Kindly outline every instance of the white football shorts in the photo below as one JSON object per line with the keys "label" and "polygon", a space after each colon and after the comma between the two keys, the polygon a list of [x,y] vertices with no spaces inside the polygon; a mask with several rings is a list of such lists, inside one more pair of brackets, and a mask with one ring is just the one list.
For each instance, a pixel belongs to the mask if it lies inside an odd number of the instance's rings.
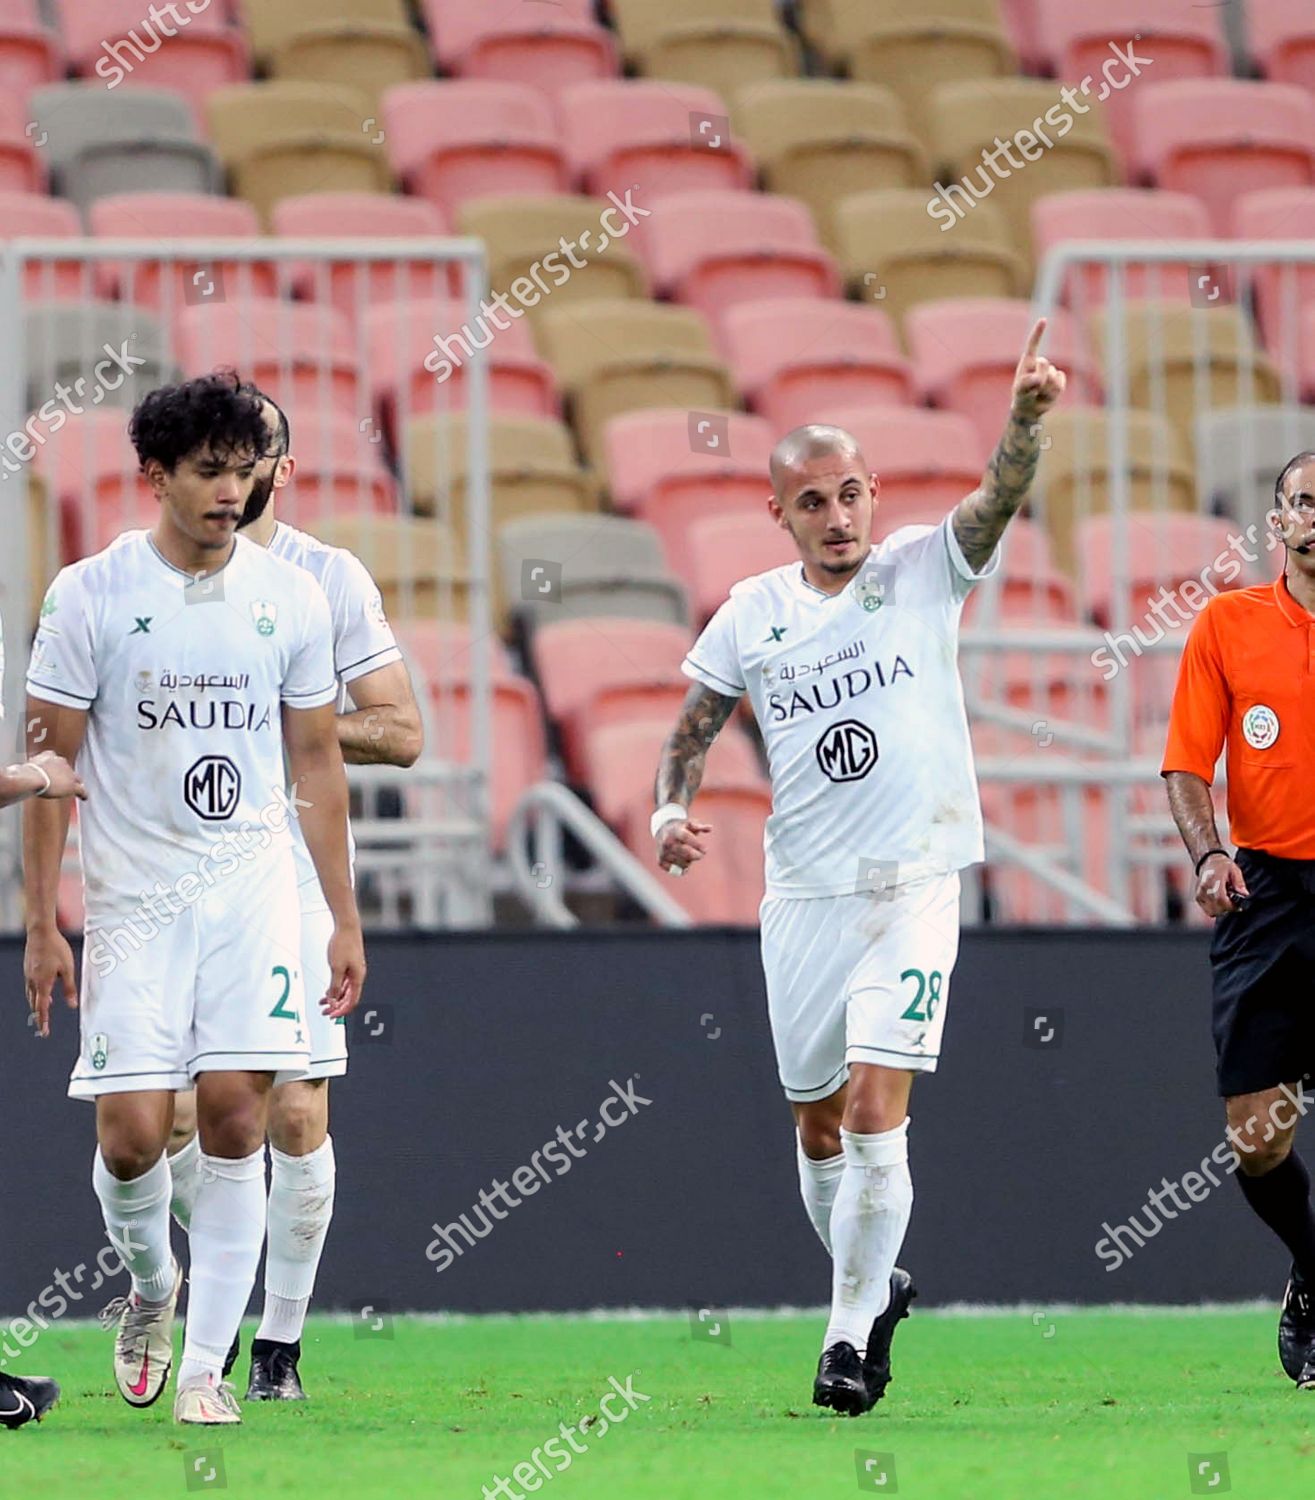
{"label": "white football shorts", "polygon": [[862,892],[815,898],[765,897],[760,909],[761,944],[771,1028],[782,1086],[789,1100],[803,1102],[826,1098],[846,1083],[850,1064],[864,1062],[923,1072],[935,1071],[940,1052],[950,977],[958,953],[961,884],[957,872],[914,881],[886,892]]}
{"label": "white football shorts", "polygon": [[273,1072],[277,1083],[306,1076],[310,1054],[302,965],[300,908],[292,852],[282,850],[208,886],[188,904],[157,905],[153,914],[143,908],[127,920],[89,925],[85,935],[80,1003],[80,1052],[67,1089],[70,1097],[88,1099],[114,1092],[188,1089],[201,1072],[228,1070]]}

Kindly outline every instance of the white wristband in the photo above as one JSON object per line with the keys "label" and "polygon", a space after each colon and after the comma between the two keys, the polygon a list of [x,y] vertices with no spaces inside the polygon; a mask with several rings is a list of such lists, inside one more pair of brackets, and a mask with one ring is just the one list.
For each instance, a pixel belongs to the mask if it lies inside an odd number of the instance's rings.
{"label": "white wristband", "polygon": [[34,762],[25,762],[25,768],[36,770],[43,778],[45,784],[41,790],[35,794],[38,797],[44,797],[50,792],[52,785],[51,779],[49,775],[43,767]]}
{"label": "white wristband", "polygon": [[661,830],[667,823],[678,820],[684,820],[688,818],[688,809],[682,805],[674,802],[670,802],[658,808],[653,814],[650,821],[650,828],[651,834],[655,839]]}

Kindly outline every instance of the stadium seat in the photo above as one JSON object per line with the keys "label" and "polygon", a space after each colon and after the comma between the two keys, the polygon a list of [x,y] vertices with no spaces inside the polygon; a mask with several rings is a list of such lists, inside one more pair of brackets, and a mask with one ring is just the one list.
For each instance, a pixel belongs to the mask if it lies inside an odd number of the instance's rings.
{"label": "stadium seat", "polygon": [[1225,515],[1246,531],[1253,545],[1265,542],[1269,534],[1266,517],[1275,502],[1275,480],[1290,459],[1308,447],[1315,432],[1315,406],[1247,405],[1201,412],[1196,421],[1197,473],[1201,510]]}
{"label": "stadium seat", "polygon": [[642,75],[710,88],[729,97],[737,88],[764,80],[791,78],[801,72],[798,45],[782,24],[774,0],[664,0],[660,5],[648,0],[612,0],[611,9],[628,61]]}
{"label": "stadium seat", "polygon": [[[80,302],[27,303],[24,308],[24,347],[26,355],[26,410],[36,411],[52,399],[57,381],[71,388],[72,395],[90,406],[131,407],[149,391],[176,378],[177,366],[170,356],[164,330],[150,311],[125,304],[88,300]],[[127,370],[111,361],[100,373],[102,351],[108,360],[111,349],[136,362]]]}
{"label": "stadium seat", "polygon": [[189,377],[228,366],[269,394],[279,405],[289,409],[335,411],[355,420],[365,411],[364,386],[350,324],[329,305],[295,304],[270,297],[194,304],[181,309],[175,318],[176,352]]}
{"label": "stadium seat", "polygon": [[362,317],[361,336],[372,395],[372,405],[393,450],[397,450],[401,427],[411,415],[464,409],[468,402],[467,363],[475,347],[488,350],[490,406],[493,414],[559,417],[560,405],[552,372],[537,354],[525,320],[505,320],[505,329],[490,325],[468,330],[466,304],[453,298],[400,300],[374,306]]}
{"label": "stadium seat", "polygon": [[1041,0],[1000,0],[1000,13],[1004,28],[1019,59],[1021,70],[1029,74],[1040,75],[1046,72],[1041,35],[1040,8]]}
{"label": "stadium seat", "polygon": [[[1086,114],[1070,114],[1071,128],[1063,133],[1053,124],[1053,136],[1032,129],[1057,102],[1054,85],[1041,80],[1003,79],[982,82],[938,85],[932,92],[930,106],[934,112],[932,165],[950,174],[936,180],[949,184],[937,207],[940,219],[960,209],[974,219],[980,212],[985,193],[1002,215],[1016,249],[1024,258],[1031,258],[1031,206],[1039,197],[1058,191],[1115,186],[1121,176],[1105,126],[1101,105],[1093,101]],[[1014,141],[1027,169],[1006,171],[1003,177],[987,169],[982,154],[992,150],[996,140]]]}
{"label": "stadium seat", "polygon": [[634,301],[597,300],[544,309],[535,329],[537,343],[571,400],[573,422],[586,460],[594,464],[602,457],[604,423],[621,412],[657,406],[675,406],[690,410],[717,410],[735,405],[735,393],[729,370],[715,357],[704,321],[692,309]]}
{"label": "stadium seat", "polygon": [[1047,535],[1041,525],[1016,515],[1010,522],[1000,545],[1001,565],[997,582],[973,590],[966,601],[963,617],[965,627],[985,623],[986,618],[997,624],[1075,624],[1079,622],[1075,590],[1071,580],[1054,565]]}
{"label": "stadium seat", "polygon": [[475,668],[476,645],[487,651],[491,675],[496,680],[507,680],[518,676],[506,645],[495,635],[477,636],[468,621],[403,618],[391,622],[400,647],[412,671],[432,688],[440,689],[449,678],[468,679]]}
{"label": "stadium seat", "polygon": [[1217,7],[1148,7],[1140,0],[1103,0],[1098,11],[1083,5],[1080,0],[1049,0],[1038,9],[1041,41],[1049,68],[1057,77],[1075,85],[1091,78],[1094,88],[1093,99],[1101,94],[1111,136],[1125,163],[1130,160],[1134,125],[1131,103],[1142,86],[1168,81],[1228,76],[1231,72],[1231,59]]}
{"label": "stadium seat", "polygon": [[[1074,532],[1078,519],[1107,510],[1112,479],[1110,418],[1104,409],[1061,404],[1045,418],[1046,439],[1029,504],[1031,515],[1047,529],[1056,566],[1076,578]],[[1194,475],[1174,427],[1162,416],[1150,411],[1129,410],[1126,428],[1127,439],[1129,504],[1133,510],[1194,512],[1196,505]]]}
{"label": "stadium seat", "polygon": [[229,174],[234,194],[249,200],[267,225],[275,203],[293,187],[304,189],[311,184],[325,191],[388,191],[392,185],[388,162],[381,149],[383,131],[369,132],[365,125],[371,113],[364,95],[352,88],[290,80],[277,80],[234,85],[214,91],[206,102],[212,139]]}
{"label": "stadium seat", "polygon": [[788,430],[827,406],[906,404],[914,399],[913,371],[902,353],[890,317],[878,306],[862,306],[826,298],[795,297],[740,303],[727,311],[722,324],[722,341],[737,382],[750,405],[777,431]]}
{"label": "stadium seat", "polygon": [[496,543],[504,596],[517,616],[530,628],[549,619],[620,616],[687,624],[687,608],[682,587],[667,571],[657,535],[645,523],[621,517],[552,515],[507,521],[498,528]]}
{"label": "stadium seat", "polygon": [[381,100],[387,88],[431,76],[429,53],[419,33],[408,22],[388,21],[364,22],[355,18],[318,21],[286,38],[275,50],[269,67],[270,77],[352,87],[364,95],[373,114],[381,115]]}
{"label": "stadium seat", "polygon": [[934,138],[936,110],[931,96],[937,85],[1012,77],[1017,71],[1014,53],[999,17],[997,0],[933,0],[915,12],[899,0],[823,0],[832,20],[827,54],[843,65],[852,78],[892,88],[900,99],[916,134],[926,142]]}
{"label": "stadium seat", "polygon": [[769,463],[773,442],[772,428],[763,418],[731,412],[703,412],[666,408],[631,411],[611,419],[604,428],[604,450],[612,508],[648,522],[659,535],[669,567],[682,576],[688,571],[689,531],[694,521],[708,514],[728,512],[764,514],[770,489]]}
{"label": "stadium seat", "polygon": [[588,192],[601,197],[614,190],[620,197],[633,190],[638,206],[649,207],[665,194],[704,188],[752,188],[753,165],[746,149],[730,132],[727,106],[716,92],[688,85],[636,79],[581,83],[561,92],[558,104],[568,165]]}
{"label": "stadium seat", "polygon": [[[1114,187],[1049,194],[1032,205],[1033,250],[1038,266],[1050,250],[1066,242],[1088,240],[1144,240],[1148,241],[1199,240],[1214,238],[1208,214],[1198,197],[1161,189]],[[1122,286],[1124,298],[1180,298],[1185,301],[1200,290],[1204,266],[1187,261],[1123,265]],[[1109,273],[1104,265],[1087,264],[1070,268],[1063,282],[1061,299],[1081,317],[1089,308],[1105,305]]]}
{"label": "stadium seat", "polygon": [[1133,98],[1135,133],[1134,164],[1143,181],[1198,196],[1205,205],[1218,238],[1230,234],[1235,203],[1242,194],[1265,188],[1309,186],[1315,181],[1315,99],[1295,86],[1236,79],[1210,79],[1159,83],[1149,80]]}
{"label": "stadium seat", "polygon": [[851,293],[860,299],[877,301],[901,329],[908,309],[917,303],[961,296],[1017,296],[1024,291],[1021,259],[1011,244],[1003,221],[993,203],[980,203],[949,235],[929,216],[927,191],[889,189],[851,195],[836,206],[838,253]]}
{"label": "stadium seat", "polygon": [[1315,15],[1305,0],[1250,0],[1245,10],[1250,56],[1258,72],[1270,81],[1296,85],[1315,93]]}
{"label": "stadium seat", "polygon": [[[1309,304],[1299,313],[1299,368],[1297,372],[1297,386],[1302,402],[1315,402],[1315,304]],[[1278,400],[1278,396],[1271,396],[1267,399]]]}
{"label": "stadium seat", "polygon": [[[993,452],[1007,420],[1016,368],[1034,321],[1033,307],[1023,299],[962,298],[919,304],[908,312],[905,328],[921,392],[932,405],[967,416],[974,423],[985,453]],[[1067,374],[1066,402],[1092,399],[1098,388],[1093,367],[1079,341],[1073,320],[1060,308],[1049,316],[1043,353]]]}
{"label": "stadium seat", "polygon": [[[271,262],[140,259],[99,263],[95,271],[98,296],[116,298],[167,313],[194,303],[231,297],[276,296],[279,276]],[[98,238],[161,241],[180,239],[249,239],[259,235],[259,223],[254,210],[247,202],[208,195],[173,193],[136,193],[105,196],[91,205],[87,215],[90,232]]]}
{"label": "stadium seat", "polygon": [[333,22],[354,22],[359,25],[386,24],[410,24],[406,0],[241,0],[240,11],[257,63],[267,68],[281,47],[296,34],[312,27]]}
{"label": "stadium seat", "polygon": [[[603,724],[645,716],[666,715],[669,731],[690,684],[679,667],[692,642],[691,632],[684,625],[620,616],[599,616],[581,619],[541,620],[531,642],[534,673],[550,717],[558,727],[568,776],[577,783],[586,781],[585,741]],[[651,782],[656,755],[647,770]]]}
{"label": "stadium seat", "polygon": [[43,22],[34,0],[8,0],[0,10],[0,91],[18,100],[25,99],[32,90],[60,78],[64,70],[64,57],[58,33]]}
{"label": "stadium seat", "polygon": [[[370,240],[417,237],[440,239],[450,232],[442,212],[429,202],[396,194],[315,192],[277,200],[271,212],[271,230],[278,237],[360,239],[366,249]],[[297,262],[284,272],[296,297],[309,301],[326,300],[355,323],[370,306],[398,299],[443,297],[459,291],[456,269],[436,263],[434,257],[418,254],[414,260]]]}
{"label": "stadium seat", "polygon": [[[1256,313],[1264,343],[1280,367],[1291,372],[1297,364],[1298,310],[1315,300],[1315,265],[1291,261],[1282,265],[1262,262],[1252,267]],[[1264,189],[1239,196],[1234,206],[1232,233],[1235,238],[1246,240],[1310,240],[1315,237],[1315,187]]]}
{"label": "stadium seat", "polygon": [[245,80],[250,74],[250,60],[244,32],[230,22],[225,5],[190,6],[185,15],[175,6],[173,22],[152,23],[139,0],[97,0],[95,5],[66,0],[61,9],[62,35],[73,73],[104,80],[110,90],[124,84],[177,90],[196,106],[215,88]]}
{"label": "stadium seat", "polygon": [[315,522],[315,535],[327,544],[348,548],[361,559],[379,586],[389,618],[435,618],[458,621],[469,619],[469,572],[466,559],[449,532],[432,518],[370,514],[326,516]]}
{"label": "stadium seat", "polygon": [[509,82],[538,88],[552,96],[574,83],[617,76],[619,59],[612,31],[595,22],[593,0],[559,0],[553,9],[538,15],[522,5],[509,10],[473,4],[466,0],[421,0],[436,59],[444,71],[467,78]]}
{"label": "stadium seat", "polygon": [[28,131],[30,109],[24,109],[19,95],[0,92],[0,192],[45,194],[46,190],[46,162],[35,144],[41,137],[41,130]]}
{"label": "stadium seat", "polygon": [[516,84],[475,80],[430,80],[393,86],[383,97],[382,112],[390,161],[408,191],[432,201],[453,218],[465,201],[482,197],[565,192],[572,186],[549,101],[538,90]]}
{"label": "stadium seat", "polygon": [[280,516],[292,524],[314,530],[323,519],[352,514],[396,515],[397,497],[393,479],[383,460],[380,445],[370,440],[375,434],[363,430],[354,415],[304,405],[288,410],[291,441],[290,450],[296,461],[295,478],[279,498]]}
{"label": "stadium seat", "polygon": [[50,501],[57,509],[65,562],[100,551],[123,530],[155,523],[159,507],[141,471],[128,434],[128,413],[120,406],[108,409],[101,405],[69,418],[58,431],[53,431],[44,439],[33,461],[34,470],[41,478]]}
{"label": "stadium seat", "polygon": [[187,98],[173,90],[139,88],[111,92],[97,82],[50,84],[33,92],[29,104],[33,139],[41,140],[55,190],[83,209],[102,195],[142,190],[208,193],[220,189],[220,174],[214,151],[196,138],[196,124]]}
{"label": "stadium seat", "polygon": [[[1247,314],[1236,307],[1195,307],[1169,301],[1138,301],[1125,303],[1124,335],[1131,405],[1164,412],[1177,429],[1184,451],[1190,454],[1195,419],[1201,410],[1237,404],[1240,399],[1272,404],[1281,400],[1279,375],[1272,361],[1263,352]],[[1088,318],[1088,335],[1101,367],[1105,369],[1110,320],[1098,312]]]}
{"label": "stadium seat", "polygon": [[[39,193],[14,190],[0,191],[0,240],[23,237],[54,238],[80,238],[84,232],[76,209],[68,202]],[[28,300],[43,301],[58,298],[76,298],[91,295],[90,271],[80,259],[66,262],[29,263],[25,270],[24,295]]]}
{"label": "stadium seat", "polygon": [[729,595],[731,587],[741,579],[797,562],[799,555],[789,534],[773,522],[764,505],[762,512],[715,512],[689,522],[686,566],[682,575],[689,591],[695,623],[700,629]]}
{"label": "stadium seat", "polygon": [[728,309],[745,302],[783,298],[840,296],[842,285],[834,262],[818,243],[810,211],[798,200],[757,192],[704,190],[671,194],[658,201],[640,227],[637,245],[651,272],[657,292],[698,310],[716,332]]}
{"label": "stadium seat", "polygon": [[[540,306],[550,291],[553,304],[583,298],[648,297],[648,276],[635,248],[626,240],[599,229],[602,217],[612,207],[606,200],[573,195],[518,196],[479,198],[463,205],[456,219],[459,231],[483,239],[488,250],[490,287],[508,292],[520,277],[526,281],[519,303],[532,313],[536,297]],[[566,261],[559,246],[564,237],[573,253]],[[549,256],[554,258],[551,267],[542,264]],[[615,224],[615,211],[606,222]]]}
{"label": "stadium seat", "polygon": [[835,206],[848,194],[885,188],[912,188],[927,179],[923,147],[911,133],[895,92],[879,86],[844,80],[801,78],[752,84],[736,93],[732,119],[760,164],[766,188],[799,199],[811,208],[821,238],[831,249],[836,249]]}

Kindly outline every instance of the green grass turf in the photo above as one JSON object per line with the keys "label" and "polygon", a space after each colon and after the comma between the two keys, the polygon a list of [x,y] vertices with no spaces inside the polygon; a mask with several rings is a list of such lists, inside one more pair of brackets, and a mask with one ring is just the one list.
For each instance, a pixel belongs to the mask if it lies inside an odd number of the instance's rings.
{"label": "green grass turf", "polygon": [[0,1493],[25,1500],[146,1500],[187,1495],[186,1475],[196,1456],[222,1456],[227,1495],[359,1500],[478,1496],[567,1424],[595,1411],[611,1375],[651,1398],[622,1423],[577,1437],[588,1448],[538,1493],[617,1500],[813,1497],[896,1491],[859,1483],[855,1452],[877,1453],[902,1495],[928,1500],[1062,1500],[1163,1500],[1190,1495],[1188,1453],[1227,1453],[1232,1495],[1268,1500],[1310,1492],[1315,1452],[1315,1393],[1298,1393],[1276,1367],[1273,1313],[1237,1310],[1177,1314],[1083,1311],[950,1316],[915,1311],[896,1337],[894,1382],[885,1401],[867,1418],[841,1421],[808,1404],[821,1319],[731,1314],[728,1344],[692,1338],[689,1318],[396,1320],[390,1337],[364,1337],[346,1320],[313,1318],[304,1342],[303,1375],[313,1399],[304,1405],[249,1406],[241,1429],[175,1428],[169,1393],[148,1412],[132,1411],[110,1390],[109,1337],[93,1327],[56,1325],[12,1369],[52,1373],[64,1384],[63,1400],[44,1424],[0,1435]]}

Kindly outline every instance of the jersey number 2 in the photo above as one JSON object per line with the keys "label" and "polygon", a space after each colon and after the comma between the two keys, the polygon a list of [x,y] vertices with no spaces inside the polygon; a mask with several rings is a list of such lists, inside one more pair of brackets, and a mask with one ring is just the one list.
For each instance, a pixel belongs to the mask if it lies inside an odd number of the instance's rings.
{"label": "jersey number 2", "polygon": [[281,977],[283,986],[281,995],[270,1013],[271,1018],[276,1018],[290,1020],[295,1022],[299,1020],[298,1014],[293,1010],[286,1009],[286,1003],[289,998],[291,989],[291,982],[289,970],[283,966],[277,966],[272,971],[272,977],[276,979]]}

